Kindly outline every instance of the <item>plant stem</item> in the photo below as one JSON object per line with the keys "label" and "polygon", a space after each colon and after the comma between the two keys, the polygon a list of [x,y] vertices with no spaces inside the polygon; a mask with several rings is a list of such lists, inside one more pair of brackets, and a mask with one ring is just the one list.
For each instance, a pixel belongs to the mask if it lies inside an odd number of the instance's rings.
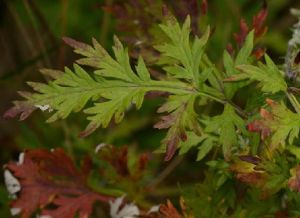
{"label": "plant stem", "polygon": [[43,54],[45,54],[44,57],[44,62],[46,66],[50,66],[50,60],[46,52],[46,48],[45,48],[43,40],[36,20],[32,11],[31,5],[29,4],[28,0],[24,0],[23,3],[24,5],[29,18],[32,24],[34,32],[35,35],[37,40],[37,44]]}
{"label": "plant stem", "polygon": [[244,112],[242,108],[241,108],[233,102],[230,100],[227,101],[229,105],[230,104],[233,108],[234,106],[234,108],[239,115],[246,119],[247,117],[248,119],[248,116],[246,112]]}
{"label": "plant stem", "polygon": [[182,156],[176,156],[166,168],[146,187],[146,190],[152,190],[166,178],[177,166],[178,165],[183,161],[184,157],[184,156],[180,155]]}
{"label": "plant stem", "polygon": [[293,106],[295,110],[299,115],[300,113],[300,105],[298,101],[294,95],[292,93],[286,92],[286,94],[290,102]]}
{"label": "plant stem", "polygon": [[[104,11],[102,20],[101,27],[100,40],[101,44],[105,49],[107,42],[107,37],[109,30],[111,22],[111,16],[108,12]],[[110,6],[113,2],[113,0],[106,0],[105,4],[106,6]]]}
{"label": "plant stem", "polygon": [[207,67],[209,68],[210,67],[212,68],[215,76],[219,84],[220,91],[224,92],[224,88],[223,85],[221,81],[223,80],[222,76],[219,71],[216,67],[211,61],[205,53],[203,56],[203,64]]}

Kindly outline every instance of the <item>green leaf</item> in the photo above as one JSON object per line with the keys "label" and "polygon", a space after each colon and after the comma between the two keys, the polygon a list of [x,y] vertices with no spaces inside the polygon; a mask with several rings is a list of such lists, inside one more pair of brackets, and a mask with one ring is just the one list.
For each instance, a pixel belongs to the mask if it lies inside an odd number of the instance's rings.
{"label": "green leaf", "polygon": [[205,140],[207,137],[208,136],[204,135],[199,136],[194,133],[195,132],[188,131],[187,134],[187,140],[180,143],[179,145],[180,149],[179,154],[182,155],[186,153],[194,146],[196,146]]}
{"label": "green leaf", "polygon": [[251,55],[253,49],[254,35],[254,30],[252,30],[248,35],[245,40],[245,42],[243,46],[240,50],[235,60],[235,65],[239,65],[248,63],[248,60]]}
{"label": "green leaf", "polygon": [[197,161],[199,161],[203,159],[212,149],[215,145],[216,142],[214,138],[213,137],[209,137],[205,139],[199,147],[198,149],[199,149],[197,157]]}
{"label": "green leaf", "polygon": [[67,117],[72,111],[76,112],[80,111],[91,98],[98,97],[101,93],[103,91],[103,87],[100,87],[97,81],[93,78],[79,66],[75,64],[74,67],[75,71],[74,73],[68,68],[65,69],[65,73],[63,74],[57,79],[46,84],[29,82],[28,84],[38,93],[33,94],[29,100],[31,104],[36,106],[41,105],[48,105],[51,110],[55,110],[55,112],[48,120],[48,122],[52,122],[58,119],[63,119]]}
{"label": "green leaf", "polygon": [[186,141],[179,142],[181,143],[179,145],[180,149],[179,154],[182,155],[186,153],[193,147],[197,147],[198,149],[197,161],[199,161],[203,159],[212,149],[216,144],[218,140],[218,138],[210,134],[204,133],[203,133],[200,135],[195,134],[194,132],[189,131],[186,133],[187,137]]}
{"label": "green leaf", "polygon": [[285,140],[287,139],[289,144],[292,144],[294,141],[294,139],[298,138],[299,134],[300,126],[299,127],[300,119],[300,115],[295,113],[290,110],[282,103],[278,103],[271,100],[267,101],[271,108],[271,112],[267,113],[267,112],[261,114],[263,115],[262,120],[264,126],[268,127],[271,131],[272,132],[271,139],[272,148],[276,148],[279,144],[285,145],[286,144]]}
{"label": "green leaf", "polygon": [[272,160],[266,161],[262,163],[262,167],[264,168],[268,175],[268,178],[264,187],[265,188],[272,191],[274,193],[278,191],[282,188],[286,186],[289,178],[290,176],[290,168],[285,156],[275,155]]}
{"label": "green leaf", "polygon": [[204,131],[220,135],[219,136],[219,141],[222,146],[225,159],[230,159],[232,150],[232,147],[237,145],[238,143],[237,134],[237,130],[241,131],[242,133],[246,134],[245,124],[244,120],[239,117],[235,112],[234,108],[230,105],[226,103],[223,113],[220,115],[213,117],[207,124],[207,125]]}
{"label": "green leaf", "polygon": [[163,139],[162,143],[167,145],[167,150],[165,160],[170,160],[173,156],[179,145],[180,141],[184,141],[188,140],[188,136],[186,132],[187,130],[191,130],[199,134],[200,130],[199,123],[197,119],[198,116],[194,110],[194,104],[196,95],[174,95],[169,97],[168,101],[158,109],[159,114],[160,113],[166,112],[170,114],[161,117],[161,121],[157,123],[154,127],[160,129],[168,129],[167,136]]}
{"label": "green leaf", "polygon": [[78,60],[76,62],[82,65],[85,65],[93,67],[98,68],[100,63],[101,63],[103,57],[108,56],[108,54],[102,46],[93,38],[93,47],[89,45],[64,36],[63,41],[69,45],[74,48],[74,52],[81,55],[85,57]]}
{"label": "green leaf", "polygon": [[[164,33],[168,36],[169,40],[163,44],[154,47],[163,54],[160,63],[164,68],[166,72],[175,77],[189,80],[195,83],[198,83],[200,74],[199,69],[203,53],[204,55],[204,49],[210,34],[209,27],[206,31],[201,38],[195,37],[194,41],[190,44],[190,17],[188,16],[185,21],[181,29],[177,22],[175,22],[173,18],[169,19],[166,24],[161,24],[160,27]],[[170,67],[170,57],[172,61],[173,59],[173,63]]]}
{"label": "green leaf", "polygon": [[289,145],[288,147],[287,145],[287,150],[291,153],[296,156],[296,158],[300,160],[300,147],[293,145]]}
{"label": "green leaf", "polygon": [[[235,74],[236,75],[240,73],[236,68],[236,66],[244,64],[248,64],[250,61],[250,57],[253,49],[254,31],[251,31],[246,38],[245,42],[234,60],[228,52],[227,50],[224,51],[223,58],[224,65],[226,76],[230,78],[235,78]],[[235,83],[225,84],[225,90],[226,96],[230,99],[233,97],[237,90],[247,85],[249,83],[246,81],[236,81]]]}
{"label": "green leaf", "polygon": [[241,65],[237,66],[237,69],[241,71],[242,73],[233,76],[227,79],[227,81],[237,81],[244,80],[257,81],[263,92],[275,93],[281,91],[286,91],[287,89],[287,85],[283,77],[284,73],[279,70],[277,66],[273,63],[269,56],[265,55],[266,64],[259,64],[259,66],[247,65]]}
{"label": "green leaf", "polygon": [[[89,116],[90,123],[86,129],[81,134],[81,136],[87,136],[100,126],[107,127],[111,120],[114,119],[116,123],[122,121],[125,112],[134,104],[138,110],[143,102],[145,94],[150,91],[157,91],[168,92],[173,94],[186,95],[190,94],[194,95],[197,93],[192,89],[190,85],[177,80],[168,81],[164,80],[152,80],[144,62],[142,58],[140,57],[136,66],[132,69],[127,49],[123,47],[120,41],[115,36],[115,44],[113,48],[115,59],[111,56],[93,39],[94,48],[88,45],[74,41],[70,41],[76,52],[89,58],[83,63],[97,68],[93,76],[88,73],[78,65],[74,64],[74,73],[67,67],[64,72],[53,71],[53,70],[42,71],[46,74],[51,76],[54,80],[47,84],[30,82],[28,83],[35,91],[35,93],[19,93],[28,100],[15,102],[15,106],[5,115],[10,117],[21,113],[22,119],[25,119],[34,109],[38,108],[45,110],[54,111],[54,113],[47,121],[52,122],[58,119],[64,119],[72,112],[78,112],[84,109],[88,101],[96,102],[93,106],[84,110]],[[79,61],[81,64],[85,61]]]}

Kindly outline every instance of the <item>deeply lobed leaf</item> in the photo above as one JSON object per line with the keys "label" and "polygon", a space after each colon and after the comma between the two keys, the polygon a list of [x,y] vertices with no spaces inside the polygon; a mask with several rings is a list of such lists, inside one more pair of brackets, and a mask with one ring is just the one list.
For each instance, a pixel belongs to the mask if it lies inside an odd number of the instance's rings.
{"label": "deeply lobed leaf", "polygon": [[246,134],[245,123],[245,122],[242,118],[237,115],[234,109],[231,105],[227,104],[226,106],[225,104],[224,110],[222,114],[214,117],[209,121],[206,127],[205,131],[217,134],[219,135],[219,142],[222,146],[225,159],[230,159],[232,151],[232,147],[238,145],[238,140],[237,136],[236,131],[240,131],[242,133]]}
{"label": "deeply lobed leaf", "polygon": [[[10,170],[16,178],[20,181],[21,189],[18,198],[11,203],[11,208],[19,208],[21,212],[22,218],[29,218],[35,212],[40,209],[43,215],[49,215],[54,218],[59,218],[63,217],[68,218],[72,218],[78,213],[80,218],[85,218],[91,215],[93,203],[97,201],[106,202],[112,198],[107,196],[91,191],[87,185],[87,176],[88,172],[83,172],[78,170],[68,155],[66,155],[62,149],[56,149],[51,152],[43,149],[38,149],[25,152],[23,163],[17,163],[11,162],[6,165],[6,169]],[[54,209],[50,209],[51,205],[55,205]]]}
{"label": "deeply lobed leaf", "polygon": [[261,64],[257,67],[258,66],[248,65],[243,65],[237,66],[237,69],[241,71],[242,73],[233,76],[227,79],[227,81],[237,81],[244,80],[257,81],[263,92],[272,93],[280,92],[281,91],[285,92],[287,89],[287,85],[284,79],[284,75],[267,55],[265,55],[266,64]]}

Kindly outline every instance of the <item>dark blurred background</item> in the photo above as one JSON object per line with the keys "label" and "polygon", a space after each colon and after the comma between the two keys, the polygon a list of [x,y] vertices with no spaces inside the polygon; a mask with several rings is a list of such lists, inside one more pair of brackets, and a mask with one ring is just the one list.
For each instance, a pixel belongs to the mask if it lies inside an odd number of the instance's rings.
{"label": "dark blurred background", "polygon": [[[30,90],[26,85],[25,81],[44,81],[43,77],[39,72],[39,68],[49,68],[62,69],[66,66],[71,66],[76,57],[69,48],[62,43],[62,37],[67,36],[90,44],[92,37],[96,38],[104,47],[110,50],[112,43],[113,34],[123,36],[124,40],[143,36],[142,26],[137,25],[137,31],[125,31],[120,24],[134,22],[134,16],[138,17],[146,11],[151,9],[153,13],[161,14],[162,3],[172,6],[179,14],[196,13],[200,12],[201,0],[196,4],[200,10],[186,7],[193,1],[157,1],[153,0],[143,1],[125,0],[121,1],[105,0],[0,0],[0,84],[1,90],[0,115],[12,106],[11,101],[18,99],[17,90]],[[82,139],[77,136],[87,123],[82,113],[74,114],[65,121],[60,121],[49,124],[45,123],[47,115],[37,111],[27,121],[20,122],[16,119],[8,120],[0,119],[0,165],[4,164],[10,160],[17,159],[19,152],[25,149],[63,147],[75,158],[79,158],[85,153],[93,152],[94,146],[102,142],[118,145],[128,144],[139,149],[152,151],[158,148],[164,133],[153,129],[153,124],[157,118],[155,111],[161,100],[146,101],[142,110],[138,112],[134,111],[129,112],[125,121],[118,125],[111,125],[107,130],[98,130],[90,137]],[[208,52],[219,65],[222,54],[228,43],[233,41],[233,33],[238,32],[240,19],[243,18],[251,24],[253,15],[261,9],[264,1],[258,0],[208,0],[208,15],[199,18],[203,24],[210,24],[215,30],[211,40]],[[289,8],[300,8],[300,1],[294,0],[267,0],[268,10],[268,17],[266,23],[268,27],[268,32],[259,44],[268,48],[267,52],[276,60],[278,64],[282,64],[289,38],[291,34],[290,30],[296,19],[290,16]],[[136,7],[130,12],[131,16],[122,16],[122,22],[112,12],[113,5],[123,5],[128,2],[129,7],[142,2],[145,7]],[[6,191],[2,182],[0,188],[0,217],[9,217],[8,200]],[[176,172],[176,176],[184,175],[188,178],[194,177],[185,175],[184,167],[198,167],[187,159],[184,164]],[[153,16],[153,22],[159,21]]]}

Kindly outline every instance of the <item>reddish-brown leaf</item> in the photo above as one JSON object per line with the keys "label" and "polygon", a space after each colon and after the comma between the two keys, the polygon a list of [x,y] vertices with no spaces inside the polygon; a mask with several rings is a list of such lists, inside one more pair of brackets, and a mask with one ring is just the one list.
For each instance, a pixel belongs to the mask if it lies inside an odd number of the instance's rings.
{"label": "reddish-brown leaf", "polygon": [[294,168],[293,172],[294,170],[293,174],[295,174],[289,179],[288,184],[289,188],[297,192],[300,192],[300,165],[298,165]]}
{"label": "reddish-brown leaf", "polygon": [[76,213],[78,213],[79,217],[82,218],[86,218],[90,217],[91,212],[92,214],[93,205],[98,199],[99,201],[99,195],[91,192],[86,194],[82,194],[77,197],[71,197],[59,196],[54,199],[52,203],[53,204],[58,208],[56,209],[45,209],[42,211],[42,215],[49,215],[54,218],[74,218]]}
{"label": "reddish-brown leaf", "polygon": [[21,190],[17,199],[11,202],[11,207],[21,209],[22,218],[29,218],[35,211],[39,209],[43,215],[50,215],[54,218],[73,218],[77,212],[80,216],[80,218],[86,218],[91,214],[93,202],[98,201],[107,202],[113,198],[96,193],[89,189],[87,185],[87,176],[78,170],[70,158],[66,155],[62,149],[56,149],[51,152],[44,149],[38,149],[36,150],[30,150],[25,153],[23,164],[11,162],[6,165],[6,169],[10,170],[19,181],[21,185]]}
{"label": "reddish-brown leaf", "polygon": [[235,51],[232,44],[230,43],[229,43],[226,48],[226,49],[230,55],[233,55]]}
{"label": "reddish-brown leaf", "polygon": [[235,33],[234,36],[235,40],[237,43],[239,47],[242,47],[249,32],[249,28],[245,20],[243,19],[241,19],[240,22],[240,31],[239,33]]}
{"label": "reddish-brown leaf", "polygon": [[184,105],[181,110],[179,107],[179,110],[165,116],[162,116],[160,121],[154,125],[155,128],[162,129],[169,129],[166,137],[163,141],[163,143],[167,145],[167,148],[165,157],[165,161],[169,161],[174,155],[177,149],[178,145],[180,141],[185,141],[187,140],[187,136],[185,132],[185,131],[180,123],[182,113],[183,113],[182,109],[184,109]]}
{"label": "reddish-brown leaf", "polygon": [[186,131],[189,130],[193,131],[197,134],[201,134],[199,123],[197,119],[197,114],[194,110],[194,98],[190,98],[186,96],[177,96],[179,97],[170,96],[168,101],[159,108],[157,112],[160,113],[169,113],[166,115],[161,117],[159,122],[154,125],[155,128],[162,129],[168,129],[167,135],[162,141],[163,145],[166,145],[166,150],[165,161],[169,161],[174,155],[181,140],[182,141],[187,141],[187,136]]}
{"label": "reddish-brown leaf", "polygon": [[247,125],[247,129],[251,132],[255,132],[260,133],[261,137],[262,141],[263,140],[270,136],[271,132],[271,129],[267,126],[266,126],[264,122],[260,120],[256,120],[252,122]]}
{"label": "reddish-brown leaf", "polygon": [[121,40],[125,42],[130,48],[130,55],[136,59],[141,54],[147,63],[154,63],[159,55],[152,45],[156,40],[157,35],[152,34],[157,31],[152,31],[155,24],[162,23],[164,15],[173,13],[181,22],[185,20],[186,16],[190,14],[192,32],[199,35],[199,23],[200,11],[207,13],[207,1],[203,1],[202,8],[200,1],[196,0],[167,1],[159,1],[151,0],[143,1],[131,0],[129,1],[117,1],[112,4],[104,6],[103,9],[107,12],[112,14],[116,18],[116,26],[119,31],[123,33]]}
{"label": "reddish-brown leaf", "polygon": [[232,164],[231,163],[230,169],[235,175],[236,179],[237,179],[242,182],[251,185],[259,186],[262,187],[266,180],[266,176],[264,171],[261,169],[256,169],[259,168],[259,164],[261,163],[261,159],[260,158],[248,155],[239,156],[240,160],[236,160],[236,162]]}
{"label": "reddish-brown leaf", "polygon": [[83,53],[85,52],[89,52],[93,49],[92,48],[91,46],[84,43],[80,42],[68,37],[63,37],[63,41],[70,46],[74,48]]}
{"label": "reddish-brown leaf", "polygon": [[128,148],[127,146],[123,146],[119,148],[110,145],[106,145],[106,146],[100,149],[99,152],[100,158],[105,161],[109,163],[114,169],[118,175],[124,178],[134,181],[138,181],[143,175],[143,173],[147,166],[149,158],[149,156],[147,153],[143,153],[138,156],[135,161],[135,163],[129,170],[128,159]]}
{"label": "reddish-brown leaf", "polygon": [[172,1],[171,0],[170,5],[174,12],[175,17],[179,19],[180,21],[184,21],[188,15],[190,16],[191,20],[191,28],[193,33],[196,34],[199,32],[198,27],[198,23],[200,15],[200,9],[201,11],[204,16],[207,12],[207,5],[208,7],[206,0],[200,4],[198,0],[182,0],[180,1]]}
{"label": "reddish-brown leaf", "polygon": [[255,165],[257,165],[261,162],[261,158],[255,156],[247,155],[243,155],[238,157],[243,161],[245,161],[251,163]]}
{"label": "reddish-brown leaf", "polygon": [[201,7],[201,11],[203,15],[206,15],[208,10],[208,4],[207,0],[202,0]]}
{"label": "reddish-brown leaf", "polygon": [[274,214],[274,218],[289,218],[290,217],[288,211],[284,210],[280,210],[278,211]]}
{"label": "reddish-brown leaf", "polygon": [[166,155],[165,156],[164,160],[167,161],[171,160],[173,156],[174,156],[177,149],[178,145],[180,141],[180,137],[177,135],[173,135],[175,136],[169,137],[164,141],[167,145]]}
{"label": "reddish-brown leaf", "polygon": [[92,133],[97,129],[97,124],[91,123],[93,124],[90,124],[87,126],[85,130],[79,133],[79,137],[83,138],[86,137]]}
{"label": "reddish-brown leaf", "polygon": [[165,217],[166,218],[183,218],[182,214],[181,216],[180,214],[170,201],[168,200],[166,204],[160,206],[160,211]]}
{"label": "reddish-brown leaf", "polygon": [[258,60],[262,58],[265,54],[266,50],[265,48],[257,48],[253,50],[252,55],[255,56],[256,59]]}
{"label": "reddish-brown leaf", "polygon": [[109,147],[109,151],[102,154],[102,158],[108,162],[114,167],[116,171],[120,176],[125,177],[129,176],[130,174],[128,167],[128,147],[126,146],[120,147],[122,148],[118,148],[111,146]]}
{"label": "reddish-brown leaf", "polygon": [[264,184],[266,179],[265,178],[263,174],[258,172],[253,172],[249,173],[240,173],[236,174],[236,178],[242,182],[245,183],[252,185],[255,185],[260,186]]}
{"label": "reddish-brown leaf", "polygon": [[146,167],[148,163],[149,159],[149,155],[147,154],[141,154],[138,161],[138,171],[142,171],[145,170]]}
{"label": "reddish-brown leaf", "polygon": [[15,101],[14,104],[14,106],[5,112],[3,116],[6,119],[13,118],[19,115],[20,113],[20,118],[19,118],[21,121],[26,119],[33,111],[37,109],[37,108],[30,104],[26,101]]}
{"label": "reddish-brown leaf", "polygon": [[259,38],[263,36],[267,31],[267,27],[263,25],[265,24],[264,23],[268,14],[267,8],[267,4],[265,0],[262,8],[258,13],[258,14],[253,17],[252,26],[255,31],[255,38]]}
{"label": "reddish-brown leaf", "polygon": [[[255,16],[253,16],[251,28],[249,26],[244,19],[241,19],[240,22],[240,30],[239,32],[234,34],[234,38],[237,43],[238,47],[242,47],[248,34],[251,29],[254,29],[255,32],[254,37],[255,40],[262,37],[267,31],[267,27],[265,26],[264,25],[266,18],[268,14],[266,1],[264,1],[262,8]],[[260,50],[256,52],[258,53],[254,53],[255,56],[258,57],[263,53],[263,50]]]}
{"label": "reddish-brown leaf", "polygon": [[93,37],[93,47],[89,45],[75,40],[67,37],[63,37],[64,42],[70,46],[74,48],[74,52],[83,56],[85,57],[79,59],[76,61],[78,64],[85,65],[93,67],[98,68],[103,58],[103,57],[107,55],[107,53],[95,39]]}

